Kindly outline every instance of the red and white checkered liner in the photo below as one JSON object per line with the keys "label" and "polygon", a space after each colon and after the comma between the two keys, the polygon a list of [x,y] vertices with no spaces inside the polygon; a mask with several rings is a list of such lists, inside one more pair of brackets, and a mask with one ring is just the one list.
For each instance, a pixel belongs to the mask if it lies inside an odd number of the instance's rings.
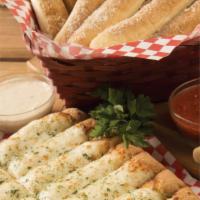
{"label": "red and white checkered liner", "polygon": [[182,167],[178,161],[176,159],[161,143],[156,137],[152,137],[147,141],[150,143],[152,147],[147,149],[146,150],[154,157],[159,161],[164,164],[167,168],[174,172],[177,176],[178,177],[182,180],[189,186],[190,186],[195,193],[200,197],[200,181],[199,181],[194,178],[184,169]]}
{"label": "red and white checkered liner", "polygon": [[[155,158],[160,162],[164,164],[166,167],[172,171],[182,180],[190,187],[191,187],[194,192],[200,197],[200,181],[199,181],[194,178],[184,169],[182,167],[178,162],[174,156],[164,147],[156,137],[151,137],[148,141],[151,145],[152,146],[144,150],[148,151],[154,158]],[[0,133],[0,141],[5,138],[9,137],[9,135],[1,135]]]}
{"label": "red and white checkered liner", "polygon": [[3,0],[6,6],[10,9],[17,21],[21,24],[25,39],[28,49],[32,51],[33,54],[45,57],[59,58],[62,59],[84,59],[84,60],[96,58],[115,57],[123,57],[121,56],[136,57],[146,59],[155,60],[159,60],[169,55],[173,50],[184,42],[191,40],[200,41],[200,24],[191,35],[178,35],[174,37],[159,38],[155,38],[122,44],[108,48],[102,49],[95,49],[86,48],[82,46],[74,44],[58,45],[46,36],[40,32],[37,28],[37,24],[34,19],[31,6],[29,2],[25,0]]}

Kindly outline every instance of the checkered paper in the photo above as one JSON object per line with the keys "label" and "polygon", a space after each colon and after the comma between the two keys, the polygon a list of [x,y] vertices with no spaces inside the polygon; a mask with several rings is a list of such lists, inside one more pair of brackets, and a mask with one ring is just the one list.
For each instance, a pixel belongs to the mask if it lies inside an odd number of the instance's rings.
{"label": "checkered paper", "polygon": [[[169,169],[176,174],[177,178],[178,177],[186,183],[194,192],[195,193],[200,197],[200,181],[198,181],[194,178],[184,169],[182,167],[178,162],[174,156],[164,147],[156,137],[152,137],[148,139],[148,141],[151,146],[151,147],[144,149],[149,153],[156,159],[160,162],[162,163]],[[0,134],[0,143],[4,139],[9,137],[9,135],[6,135]]]}
{"label": "checkered paper", "polygon": [[169,169],[175,173],[177,177],[178,177],[182,180],[189,186],[191,187],[195,194],[196,193],[200,198],[200,181],[197,180],[190,175],[180,164],[176,159],[161,143],[156,137],[152,137],[147,141],[150,143],[151,147],[147,149],[146,150],[155,158],[162,163]]}
{"label": "checkered paper", "polygon": [[97,58],[120,57],[126,56],[129,57],[136,57],[146,59],[155,60],[159,60],[171,54],[176,47],[189,40],[200,41],[200,25],[189,35],[178,35],[173,37],[159,38],[153,38],[134,42],[130,42],[126,44],[122,44],[107,48],[103,49],[94,49],[86,48],[80,45],[72,44],[58,45],[38,30],[36,20],[34,19],[31,6],[29,2],[25,0],[2,0],[5,4],[11,11],[16,19],[21,25],[24,34],[24,38],[26,43],[27,48],[33,52],[33,54],[40,56],[47,57],[62,59],[82,59],[84,60]]}

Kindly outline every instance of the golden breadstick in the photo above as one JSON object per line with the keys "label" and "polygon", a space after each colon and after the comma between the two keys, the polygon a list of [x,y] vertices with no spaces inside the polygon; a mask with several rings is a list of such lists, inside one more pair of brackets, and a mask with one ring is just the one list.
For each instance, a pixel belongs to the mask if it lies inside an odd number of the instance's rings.
{"label": "golden breadstick", "polygon": [[103,4],[90,16],[86,19],[84,23],[80,27],[72,36],[69,40],[70,43],[76,43],[80,44],[84,46],[89,46],[91,40],[104,30],[109,27],[133,15],[142,5],[145,1],[146,0],[134,0],[134,2],[131,0],[108,0]]}
{"label": "golden breadstick", "polygon": [[151,200],[161,200],[169,198],[167,197],[172,197],[174,193],[178,191],[179,189],[184,187],[185,185],[181,180],[174,175],[171,171],[167,170],[163,170],[163,171],[156,175],[156,177],[152,179],[152,180],[146,183],[139,189],[132,190],[132,191],[125,194],[124,194],[118,198],[114,199],[117,200],[134,200],[138,199]]}
{"label": "golden breadstick", "polygon": [[112,27],[107,29],[101,33],[92,41],[90,46],[93,48],[99,48],[106,47],[118,44],[125,43],[142,39],[146,39],[152,37],[154,33],[158,31],[166,24],[171,20],[179,13],[193,2],[195,1],[193,0],[153,0],[148,4],[146,5],[140,10],[132,17],[123,21]]}
{"label": "golden breadstick", "polygon": [[179,15],[171,22],[164,27],[163,28],[159,34],[158,32],[158,35],[163,36],[172,36],[180,34],[188,34],[192,32],[199,23],[200,25],[200,0],[197,0],[193,5],[188,8],[183,12]]}
{"label": "golden breadstick", "polygon": [[165,198],[169,198],[170,197],[176,192],[180,189],[184,187],[186,185],[170,171],[169,170],[165,170],[161,172],[154,178],[154,179],[147,183],[143,185],[143,188],[148,188],[156,191],[163,195]]}
{"label": "golden breadstick", "polygon": [[32,5],[36,15],[41,31],[47,34],[53,38],[62,27],[66,20],[68,16],[68,13],[62,0],[53,0],[55,1],[49,0],[31,0]]}
{"label": "golden breadstick", "polygon": [[78,0],[75,5],[75,6],[70,15],[68,19],[60,31],[55,38],[55,41],[60,44],[66,43],[70,37],[80,26],[87,17],[102,4],[105,0]]}

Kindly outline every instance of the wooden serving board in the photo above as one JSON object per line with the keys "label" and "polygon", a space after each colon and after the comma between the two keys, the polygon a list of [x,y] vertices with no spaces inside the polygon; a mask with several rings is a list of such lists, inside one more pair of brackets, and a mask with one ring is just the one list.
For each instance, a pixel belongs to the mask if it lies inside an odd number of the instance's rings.
{"label": "wooden serving board", "polygon": [[6,61],[10,59],[17,61],[26,60],[31,57],[31,53],[26,50],[24,42],[22,36],[21,30],[19,26],[11,14],[6,8],[2,7],[0,7],[0,60],[4,60]]}
{"label": "wooden serving board", "polygon": [[[39,61],[35,58],[28,60],[32,57],[30,53],[26,50],[24,43],[22,39],[21,32],[19,27],[7,9],[0,7],[0,76],[3,76],[9,74],[26,73],[30,72],[37,73],[43,73],[43,69],[42,69]],[[198,145],[198,140],[196,142],[182,136],[177,128],[176,128],[169,115],[167,103],[162,103],[157,105],[156,104],[157,113],[158,113],[156,121],[156,135],[166,147],[177,159],[194,177],[200,178],[200,166],[194,163],[192,156],[192,151],[194,147]],[[64,102],[57,97],[57,99],[53,111],[58,111],[64,108]]]}

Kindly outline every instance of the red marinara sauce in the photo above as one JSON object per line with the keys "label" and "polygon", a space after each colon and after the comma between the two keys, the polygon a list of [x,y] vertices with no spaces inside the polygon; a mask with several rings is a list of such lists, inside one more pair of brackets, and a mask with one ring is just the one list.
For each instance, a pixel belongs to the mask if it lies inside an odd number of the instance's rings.
{"label": "red marinara sauce", "polygon": [[188,87],[184,87],[179,91],[170,98],[170,104],[171,114],[174,120],[178,126],[186,134],[196,138],[200,136],[200,82],[194,85],[189,85]]}

